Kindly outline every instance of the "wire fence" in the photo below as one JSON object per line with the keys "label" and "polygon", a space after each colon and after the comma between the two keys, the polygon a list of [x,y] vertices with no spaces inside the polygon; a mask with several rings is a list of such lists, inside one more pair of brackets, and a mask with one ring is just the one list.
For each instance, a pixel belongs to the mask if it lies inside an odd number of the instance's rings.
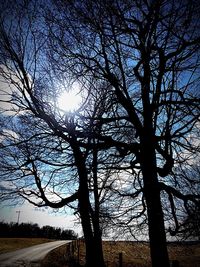
{"label": "wire fence", "polygon": [[[78,267],[83,265],[80,265],[81,260],[80,249],[81,240],[79,239],[75,240],[73,240],[73,241],[67,244],[66,253],[67,262],[69,267]],[[135,263],[139,260],[143,260],[140,258],[134,258],[135,262],[132,261],[128,262],[124,260],[122,251],[118,254],[118,258],[115,259],[115,262],[111,262],[107,261],[105,262],[106,266],[107,267],[148,267],[151,266],[147,263],[145,264],[139,263],[141,264]],[[181,266],[178,260],[174,260],[170,261],[170,267],[181,267]],[[195,267],[200,267],[198,266],[192,266]]]}

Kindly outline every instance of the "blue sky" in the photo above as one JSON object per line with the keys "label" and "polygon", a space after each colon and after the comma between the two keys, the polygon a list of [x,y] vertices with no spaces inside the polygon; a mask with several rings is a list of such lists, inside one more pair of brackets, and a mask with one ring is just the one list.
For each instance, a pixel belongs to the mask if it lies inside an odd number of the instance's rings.
{"label": "blue sky", "polygon": [[[40,226],[47,225],[69,229],[73,230],[81,236],[82,232],[80,224],[74,223],[78,220],[74,215],[70,214],[65,214],[61,212],[53,212],[53,210],[49,208],[45,209],[44,207],[40,209],[30,204],[25,202],[22,206],[8,206],[4,203],[0,203],[0,221],[11,222],[17,222],[18,217],[18,213],[15,212],[20,210],[20,222],[27,222],[36,223]],[[10,98],[9,94],[13,93],[12,92],[8,85],[2,82],[2,78],[0,75],[0,100],[2,101],[9,100]],[[0,102],[1,108],[6,110],[11,108],[10,103],[4,103]],[[6,111],[6,114],[11,114]]]}

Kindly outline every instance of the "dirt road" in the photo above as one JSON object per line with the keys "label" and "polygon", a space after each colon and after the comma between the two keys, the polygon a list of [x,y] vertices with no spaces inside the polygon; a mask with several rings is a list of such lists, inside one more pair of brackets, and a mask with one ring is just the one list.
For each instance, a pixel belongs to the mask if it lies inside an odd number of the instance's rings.
{"label": "dirt road", "polygon": [[67,241],[65,240],[63,241],[55,241],[42,244],[14,251],[14,252],[5,253],[0,255],[0,266],[3,267],[36,267],[40,266],[39,262],[47,255],[47,253],[54,249],[71,241]]}

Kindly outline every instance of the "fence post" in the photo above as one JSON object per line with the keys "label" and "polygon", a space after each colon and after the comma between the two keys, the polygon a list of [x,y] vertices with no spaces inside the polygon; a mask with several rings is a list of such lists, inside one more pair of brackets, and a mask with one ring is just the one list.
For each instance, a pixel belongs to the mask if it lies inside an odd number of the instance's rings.
{"label": "fence post", "polygon": [[80,258],[80,239],[78,239],[77,242],[77,262],[79,266]]}
{"label": "fence post", "polygon": [[70,243],[68,243],[66,247],[67,260],[68,259],[69,261],[70,253]]}
{"label": "fence post", "polygon": [[123,267],[123,257],[122,253],[123,252],[119,253],[119,267]]}
{"label": "fence post", "polygon": [[71,255],[74,256],[75,248],[74,241],[72,241],[71,244]]}
{"label": "fence post", "polygon": [[171,263],[171,265],[169,266],[174,267],[179,267],[180,265],[179,266],[179,261],[177,260],[172,260]]}

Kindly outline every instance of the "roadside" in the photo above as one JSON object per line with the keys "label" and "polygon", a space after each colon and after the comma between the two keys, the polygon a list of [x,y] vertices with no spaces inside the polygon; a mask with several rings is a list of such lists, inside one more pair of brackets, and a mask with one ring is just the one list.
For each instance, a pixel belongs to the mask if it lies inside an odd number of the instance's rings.
{"label": "roadside", "polygon": [[15,267],[28,266],[32,266],[32,264],[34,264],[33,266],[39,266],[40,261],[52,250],[53,250],[58,247],[63,245],[70,241],[63,240],[61,241],[55,241],[33,246],[26,248],[25,248],[11,252],[1,254],[0,257],[0,266],[3,267],[12,267],[17,266]]}
{"label": "roadside", "polygon": [[[104,241],[103,245],[106,267],[114,267],[118,266],[129,267],[133,266],[142,267],[151,267],[150,258],[149,242],[119,241]],[[172,267],[173,266],[178,266],[177,263],[181,267],[200,267],[200,243],[178,242],[174,243],[169,243],[168,246],[169,254]],[[78,240],[78,245],[76,249],[69,259],[69,257],[67,254],[68,249],[68,245],[62,246],[52,251],[46,256],[42,262],[41,267],[68,267],[68,262],[74,267],[83,267],[85,262],[84,260],[85,256],[85,246],[83,240]]]}
{"label": "roadside", "polygon": [[0,238],[0,254],[14,251],[20,249],[25,248],[36,245],[53,241],[55,241],[55,240],[44,238]]}
{"label": "roadside", "polygon": [[[119,262],[120,258],[124,267],[130,266],[145,267],[149,267],[150,263],[149,244],[146,242],[110,241],[105,241],[103,242],[105,261],[107,267],[114,267],[119,266]],[[77,240],[73,243],[67,244],[62,245],[48,252],[44,258],[40,262],[40,263],[32,261],[31,263],[26,261],[21,262],[21,264],[19,260],[17,267],[40,267],[68,267],[68,263],[77,263],[69,266],[84,266],[85,248],[83,240]],[[169,243],[168,246],[171,261],[178,261],[181,267],[195,267],[200,266],[200,243],[177,242],[175,243]],[[14,267],[17,265],[12,265],[10,266]],[[70,255],[69,251],[73,252]],[[74,243],[74,249],[72,248]]]}

